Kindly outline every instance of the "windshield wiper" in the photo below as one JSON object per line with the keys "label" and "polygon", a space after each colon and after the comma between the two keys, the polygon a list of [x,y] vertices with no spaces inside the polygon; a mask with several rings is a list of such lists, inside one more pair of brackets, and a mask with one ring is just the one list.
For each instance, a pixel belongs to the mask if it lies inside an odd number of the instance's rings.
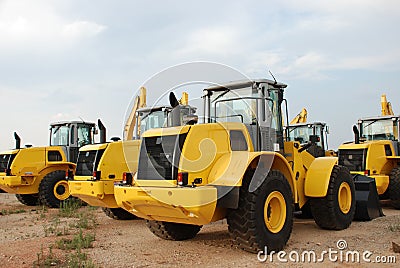
{"label": "windshield wiper", "polygon": [[297,129],[297,127],[293,127],[295,128],[289,128],[289,133],[290,133]]}
{"label": "windshield wiper", "polygon": [[54,129],[53,135],[57,133],[61,127],[62,126],[59,126],[55,127],[55,131]]}
{"label": "windshield wiper", "polygon": [[231,90],[229,89],[226,90],[215,98],[212,102],[213,103],[225,95]]}
{"label": "windshield wiper", "polygon": [[365,128],[378,121],[378,119],[375,120],[371,122],[365,126],[362,127]]}

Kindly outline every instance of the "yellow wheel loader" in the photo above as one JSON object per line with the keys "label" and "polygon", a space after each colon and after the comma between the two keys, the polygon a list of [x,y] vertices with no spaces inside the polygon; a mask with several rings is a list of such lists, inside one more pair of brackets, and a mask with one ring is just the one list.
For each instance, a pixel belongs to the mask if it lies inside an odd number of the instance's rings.
{"label": "yellow wheel loader", "polygon": [[331,156],[335,156],[334,150],[328,150],[327,136],[329,133],[329,129],[326,123],[320,122],[315,122],[311,123],[301,123],[291,124],[284,129],[287,131],[287,141],[297,141],[301,144],[306,144],[310,142],[313,143],[306,150],[315,157]]}
{"label": "yellow wheel loader", "polygon": [[[308,153],[315,157],[336,156],[336,153],[332,150],[328,150],[328,141],[327,137],[329,132],[329,129],[326,123],[320,122],[306,123],[307,111],[303,108],[302,112],[297,115],[290,123],[290,125],[284,127],[286,135],[286,141],[295,141],[299,142],[303,146],[305,146]],[[302,214],[296,214],[297,217],[304,218],[313,218],[309,201],[301,209]]]}
{"label": "yellow wheel loader", "polygon": [[355,142],[342,144],[338,149],[339,162],[350,169],[355,178],[369,177],[374,179],[376,186],[377,192],[382,199],[390,198],[393,207],[400,210],[400,156],[399,152],[400,148],[399,137],[399,117],[392,115],[366,118],[358,120],[358,127],[354,125],[353,130],[355,134]]}
{"label": "yellow wheel loader", "polygon": [[129,180],[137,170],[140,144],[140,134],[149,129],[170,126],[174,124],[180,125],[190,123],[197,120],[197,116],[194,115],[196,109],[192,107],[188,106],[187,94],[185,93],[180,101],[183,105],[178,105],[179,113],[178,123],[173,122],[174,118],[171,117],[172,106],[159,106],[144,108],[136,108],[145,106],[144,101],[146,94],[142,91],[139,97],[142,101],[136,99],[136,104],[132,111],[135,115],[129,116],[125,129],[124,137],[129,139],[134,138],[134,140],[114,140],[114,142],[84,146],[80,149],[75,174],[69,178],[69,187],[71,195],[79,198],[90,205],[102,207],[106,215],[112,218],[120,220],[128,220],[136,218],[134,215],[119,207],[116,202],[114,196],[114,184],[120,183],[124,180]]}
{"label": "yellow wheel loader", "polygon": [[[16,141],[16,149],[0,153],[0,189],[10,193],[16,194],[17,199],[22,203],[29,206],[33,206],[40,203],[49,207],[56,208],[60,206],[60,203],[70,197],[68,184],[66,177],[75,170],[75,163],[78,155],[78,151],[80,147],[94,142],[94,135],[97,130],[94,123],[78,121],[63,122],[50,124],[50,145],[46,147],[33,147],[21,148],[21,139],[15,132],[14,134]],[[102,136],[104,132],[104,127],[99,119],[99,126]]]}
{"label": "yellow wheel loader", "polygon": [[[362,207],[366,215],[383,215],[382,211],[376,208],[376,200],[378,200],[378,194],[380,199],[390,199],[393,207],[400,209],[400,162],[399,123],[399,116],[395,116],[390,102],[388,102],[385,93],[381,97],[381,116],[365,118],[358,120],[358,125],[353,126],[353,130],[355,137],[354,142],[344,143],[338,149],[339,162],[350,170],[353,175],[354,180],[362,181],[367,187],[377,189],[374,191],[370,190],[368,195],[364,194],[364,200],[359,200],[357,206]],[[356,213],[356,218],[362,217]]]}
{"label": "yellow wheel loader", "polygon": [[252,252],[263,250],[272,251],[280,251],[286,244],[292,231],[294,207],[302,208],[309,200],[315,221],[321,228],[338,230],[345,229],[351,224],[355,210],[355,196],[354,183],[347,168],[337,165],[337,157],[326,157],[316,158],[306,151],[307,147],[295,141],[284,142],[284,134],[282,120],[282,106],[285,84],[265,79],[238,81],[205,89],[203,93],[205,118],[205,122],[201,124],[148,130],[143,134],[137,174],[125,185],[118,185],[113,189],[118,206],[146,220],[148,228],[158,237],[171,240],[183,240],[193,238],[200,230],[203,225],[226,218],[229,226],[229,232],[240,248]]}

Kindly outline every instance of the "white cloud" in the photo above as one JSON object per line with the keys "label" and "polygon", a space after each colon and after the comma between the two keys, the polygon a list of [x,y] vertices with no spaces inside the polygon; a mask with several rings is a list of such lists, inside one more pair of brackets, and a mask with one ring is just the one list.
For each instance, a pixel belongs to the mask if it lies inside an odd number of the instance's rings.
{"label": "white cloud", "polygon": [[239,36],[238,32],[234,28],[230,27],[209,27],[195,30],[186,39],[184,47],[179,50],[178,54],[188,55],[191,54],[199,54],[222,55],[226,55],[235,52],[240,47]]}
{"label": "white cloud", "polygon": [[368,15],[374,13],[394,14],[398,14],[400,8],[398,0],[386,0],[382,1],[370,0],[337,0],[333,1],[325,0],[321,1],[309,0],[279,0],[279,5],[284,8],[294,10],[297,12],[302,11],[315,12],[327,14],[336,14],[340,16],[340,14],[351,14],[355,17],[358,17],[360,15]]}
{"label": "white cloud", "polygon": [[358,69],[382,71],[383,70],[391,70],[394,68],[398,68],[398,63],[400,60],[400,50],[392,51],[382,52],[377,55],[367,55],[351,57],[342,58],[330,65],[332,69],[339,69],[356,70]]}
{"label": "white cloud", "polygon": [[100,33],[106,29],[107,28],[106,26],[97,24],[93,22],[87,21],[76,21],[74,22],[63,26],[62,34],[66,37],[68,38],[79,39],[85,37],[89,37],[94,36]]}
{"label": "white cloud", "polygon": [[288,75],[293,75],[297,78],[308,79],[326,79],[329,77],[322,72],[326,69],[327,60],[325,56],[315,52],[310,52],[306,54],[301,56],[300,56],[295,59],[292,59],[289,65],[282,69],[282,73]]}
{"label": "white cloud", "polygon": [[61,49],[69,44],[70,41],[77,41],[92,37],[100,33],[106,29],[106,26],[100,24],[89,20],[78,20],[72,16],[65,16],[62,12],[58,11],[55,5],[51,5],[46,1],[15,1],[7,0],[0,3],[0,40],[1,38],[0,48],[13,50],[18,49],[28,49],[33,47],[37,50],[41,50],[45,51],[50,48]]}
{"label": "white cloud", "polygon": [[[400,2],[396,0],[338,0],[334,1],[294,0],[251,1],[245,3],[238,1],[205,1],[193,4],[174,1],[160,4],[158,9],[153,8],[154,4],[143,1],[121,1],[116,4],[110,1],[97,1],[94,6],[90,1],[68,0],[0,0],[0,93],[4,110],[15,110],[12,117],[4,118],[5,132],[25,128],[24,137],[47,141],[47,124],[52,120],[70,119],[77,116],[90,119],[102,117],[112,133],[121,133],[122,116],[131,93],[126,93],[124,98],[114,93],[117,88],[120,92],[138,86],[151,75],[171,65],[194,60],[215,61],[233,66],[251,77],[269,77],[268,69],[282,82],[287,82],[295,88],[303,88],[301,92],[289,90],[294,103],[313,105],[315,110],[310,112],[324,118],[334,113],[315,107],[321,102],[315,102],[303,96],[318,91],[317,95],[346,107],[346,100],[332,99],[324,93],[330,90],[342,95],[358,95],[361,104],[356,110],[358,114],[369,113],[370,104],[364,91],[376,94],[375,88],[393,88],[391,99],[399,98],[397,89],[400,55],[400,37],[396,34],[400,19]],[[149,98],[160,95],[164,89],[162,85],[149,92]],[[344,108],[331,115],[332,122],[350,109]],[[94,109],[93,102],[102,104],[95,106],[109,109]],[[340,121],[339,126],[352,124]],[[15,103],[19,103],[20,109],[14,109]],[[341,81],[340,86],[330,80]],[[36,134],[39,128],[46,132]],[[350,101],[347,106],[354,107]],[[190,77],[177,73],[181,77]],[[351,128],[346,126],[344,132]]]}
{"label": "white cloud", "polygon": [[58,113],[56,114],[51,116],[51,119],[56,122],[56,121],[71,120],[72,116],[70,114],[66,113]]}

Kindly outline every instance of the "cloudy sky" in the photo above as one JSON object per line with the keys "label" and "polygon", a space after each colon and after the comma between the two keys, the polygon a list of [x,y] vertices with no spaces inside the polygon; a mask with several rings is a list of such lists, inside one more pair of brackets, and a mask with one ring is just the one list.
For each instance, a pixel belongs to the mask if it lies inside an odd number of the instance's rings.
{"label": "cloudy sky", "polygon": [[[91,122],[101,118],[108,129],[108,136],[121,136],[128,105],[139,87],[160,71],[185,62],[207,61],[225,64],[252,78],[269,78],[268,70],[272,71],[276,79],[289,85],[286,94],[291,119],[305,106],[309,112],[309,121],[326,121],[330,126],[330,147],[334,149],[342,142],[352,140],[351,127],[359,117],[380,114],[380,94],[386,93],[396,113],[400,113],[400,37],[398,29],[400,22],[400,2],[395,0],[298,1],[294,0],[260,1],[203,1],[67,0],[0,0],[0,83],[1,117],[0,150],[14,147],[12,132],[17,131],[23,139],[23,144],[46,145],[48,141],[48,124],[54,121],[82,118]],[[153,101],[163,93],[165,88],[148,88],[149,101]],[[198,98],[200,92],[191,92],[191,98]]]}

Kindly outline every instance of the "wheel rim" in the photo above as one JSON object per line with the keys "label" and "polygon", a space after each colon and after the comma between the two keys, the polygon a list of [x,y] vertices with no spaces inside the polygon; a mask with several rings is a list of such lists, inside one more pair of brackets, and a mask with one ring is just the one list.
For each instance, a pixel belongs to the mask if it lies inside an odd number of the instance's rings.
{"label": "wheel rim", "polygon": [[342,182],[339,188],[338,197],[338,201],[340,209],[342,213],[346,214],[350,211],[352,200],[351,189],[348,183],[346,182]]}
{"label": "wheel rim", "polygon": [[264,207],[264,218],[265,224],[268,230],[273,233],[277,233],[281,231],[285,223],[286,219],[286,203],[284,198],[282,194],[278,191],[274,191],[269,194],[266,200]]}
{"label": "wheel rim", "polygon": [[64,200],[68,198],[69,196],[69,190],[67,181],[63,180],[62,180],[58,182],[57,182],[54,187],[54,196],[59,200]]}

